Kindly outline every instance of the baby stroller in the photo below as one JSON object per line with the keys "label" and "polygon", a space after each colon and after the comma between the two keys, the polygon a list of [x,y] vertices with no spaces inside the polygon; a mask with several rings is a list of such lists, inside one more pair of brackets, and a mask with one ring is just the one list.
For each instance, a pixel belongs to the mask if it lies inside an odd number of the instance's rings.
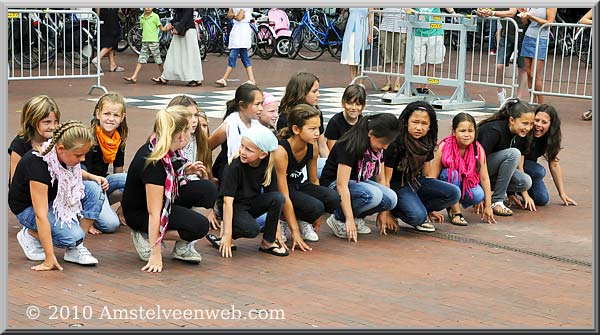
{"label": "baby stroller", "polygon": [[276,47],[275,49],[278,56],[287,56],[290,45],[291,34],[290,25],[287,14],[283,9],[273,8],[268,11],[269,22],[270,21],[274,23],[274,27],[276,42]]}

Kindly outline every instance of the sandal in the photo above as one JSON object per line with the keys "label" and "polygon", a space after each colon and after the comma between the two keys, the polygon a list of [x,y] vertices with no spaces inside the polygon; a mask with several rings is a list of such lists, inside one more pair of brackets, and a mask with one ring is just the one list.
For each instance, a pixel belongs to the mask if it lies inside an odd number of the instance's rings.
{"label": "sandal", "polygon": [[125,69],[123,67],[117,66],[113,68],[109,68],[111,69],[108,71],[113,72],[124,72]]}
{"label": "sandal", "polygon": [[582,119],[585,121],[591,121],[592,119],[592,110],[589,110],[585,112],[582,115]]}
{"label": "sandal", "polygon": [[129,83],[134,84],[136,84],[137,80],[133,78],[129,77],[123,77],[123,81],[124,80]]}
{"label": "sandal", "polygon": [[[274,246],[267,248],[259,247],[259,251],[271,254],[272,255],[283,257],[287,256],[289,255],[289,251],[287,250],[279,244],[280,243],[276,241]],[[274,250],[280,248],[278,249],[283,249],[286,251],[282,253],[281,252],[277,252]]]}
{"label": "sandal", "polygon": [[194,87],[202,85],[202,82],[194,80],[191,81],[186,84],[186,86],[190,87]]}
{"label": "sandal", "polygon": [[391,85],[390,83],[386,83],[380,90],[386,92],[390,91],[391,89]]}
{"label": "sandal", "polygon": [[[217,237],[213,234],[207,234],[206,237],[206,239],[210,242],[212,246],[218,250],[219,251],[221,238],[219,237]],[[237,250],[237,246],[233,245],[231,246],[231,250]]]}
{"label": "sandal", "polygon": [[[453,215],[452,213],[451,224],[459,226],[467,226],[468,224],[462,213],[454,213]],[[459,218],[458,221],[454,220],[458,217]]]}
{"label": "sandal", "polygon": [[161,77],[154,77],[150,79],[155,83],[165,85],[169,82]]}
{"label": "sandal", "polygon": [[[512,216],[513,214],[512,210],[504,205],[503,201],[498,201],[500,202],[493,203],[492,206],[493,211],[494,215],[503,216]],[[497,208],[500,207],[500,209]]]}
{"label": "sandal", "polygon": [[220,86],[225,87],[227,86],[227,82],[223,79],[218,79],[220,80],[215,81],[216,84]]}

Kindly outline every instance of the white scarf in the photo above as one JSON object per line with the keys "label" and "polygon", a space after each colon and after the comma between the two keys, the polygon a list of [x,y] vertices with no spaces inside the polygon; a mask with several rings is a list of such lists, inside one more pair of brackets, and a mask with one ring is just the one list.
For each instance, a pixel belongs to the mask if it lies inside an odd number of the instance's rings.
{"label": "white scarf", "polygon": [[[58,189],[56,197],[53,202],[53,209],[56,220],[55,224],[60,221],[62,229],[65,222],[70,229],[72,223],[79,223],[78,218],[81,217],[82,206],[81,201],[85,195],[80,164],[70,167],[64,168],[61,164],[57,156],[56,147],[53,147],[52,150],[43,156],[39,153],[33,150],[33,154],[39,157],[48,164],[48,168],[51,178],[51,183],[53,186],[56,179],[58,182]],[[51,139],[41,145],[40,151],[42,152],[51,144]]]}

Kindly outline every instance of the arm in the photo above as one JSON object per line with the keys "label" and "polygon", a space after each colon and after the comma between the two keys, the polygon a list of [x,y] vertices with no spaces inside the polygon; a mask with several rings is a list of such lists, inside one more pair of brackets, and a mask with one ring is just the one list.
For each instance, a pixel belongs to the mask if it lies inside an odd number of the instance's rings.
{"label": "arm", "polygon": [[10,162],[9,181],[9,185],[13,177],[11,176],[13,176],[16,169],[16,167],[21,158],[21,156],[14,151],[12,151],[9,158]]}
{"label": "arm", "polygon": [[357,242],[357,238],[356,227],[354,219],[349,188],[348,186],[352,167],[344,164],[338,164],[338,168],[336,182],[336,187],[341,199],[341,208],[344,215],[346,219],[346,230],[347,236],[349,241]]}
{"label": "arm", "polygon": [[558,158],[549,163],[549,169],[551,173],[553,180],[560,197],[565,205],[566,207],[570,204],[577,206],[577,203],[575,201],[568,197],[564,189],[562,173]]}
{"label": "arm", "polygon": [[155,245],[156,242],[160,235],[160,221],[163,205],[164,186],[151,184],[145,184],[147,208],[149,216],[148,228],[149,242],[152,248],[148,263],[140,270],[150,272],[162,272],[162,252],[161,244]]}
{"label": "arm", "polygon": [[215,149],[218,146],[225,142],[227,138],[227,125],[226,123],[222,123],[210,136],[208,139],[208,145],[211,151]]}
{"label": "arm", "polygon": [[[244,19],[245,15],[245,11],[243,9],[239,9],[241,10],[237,13],[234,14],[236,15],[232,18],[237,21],[242,21]],[[229,13],[228,16],[229,18]]]}
{"label": "arm", "polygon": [[220,247],[221,256],[227,258],[233,256],[231,251],[232,239],[232,227],[233,211],[233,207],[234,197],[226,196],[223,199],[223,216],[222,233]]}
{"label": "arm", "polygon": [[330,152],[333,146],[336,142],[336,140],[328,139],[326,139],[326,144]]}
{"label": "arm", "polygon": [[524,15],[525,18],[533,21],[537,22],[540,26],[546,23],[551,23],[555,22],[556,12],[557,12],[557,8],[547,8],[546,11],[546,19],[544,19],[531,15],[527,12]]}
{"label": "arm", "polygon": [[[429,172],[425,174],[426,177],[438,179],[439,178],[442,168],[442,148],[446,144],[442,142],[438,147],[435,152],[433,160],[430,161],[429,167],[427,172]],[[424,164],[427,165],[429,164]]]}
{"label": "arm", "polygon": [[82,169],[81,171],[82,173],[82,179],[84,180],[93,181],[97,183],[101,186],[102,191],[107,191],[109,186],[107,179],[104,177],[92,174]]}
{"label": "arm", "polygon": [[55,268],[59,270],[64,270],[58,262],[54,253],[50,223],[48,219],[48,185],[40,182],[31,180],[29,183],[31,194],[32,204],[34,211],[38,230],[37,231],[38,236],[44,250],[45,255],[45,259],[43,263],[33,267],[31,269],[38,271],[51,270]]}
{"label": "arm", "polygon": [[480,172],[479,170],[480,178],[480,184],[484,190],[484,194],[483,209],[478,207],[476,211],[478,214],[480,209],[481,209],[482,215],[482,220],[486,220],[487,217],[487,223],[497,223],[493,215],[493,211],[491,205],[491,199],[492,193],[491,188],[491,184],[487,167],[487,163],[483,154],[480,158]]}
{"label": "arm", "polygon": [[313,156],[310,161],[308,165],[308,171],[307,169],[308,178],[307,178],[309,182],[315,185],[320,185],[318,177],[317,166],[319,153],[317,144],[313,144]]}
{"label": "arm", "polygon": [[233,12],[233,8],[229,8],[228,11],[227,16],[226,14],[227,19],[231,20],[232,19],[235,17],[235,13]]}
{"label": "arm", "polygon": [[592,17],[593,9],[590,9],[578,22],[578,23],[583,24],[592,25]]}
{"label": "arm", "polygon": [[289,190],[287,182],[287,178],[288,156],[286,150],[280,145],[276,150],[274,154],[275,167],[277,176],[278,189],[286,199],[283,208],[283,215],[288,223],[292,233],[292,237],[293,241],[292,246],[292,250],[294,250],[297,244],[302,251],[312,250],[304,241],[300,232],[299,225],[294,210],[293,204],[289,196]]}
{"label": "arm", "polygon": [[373,33],[374,19],[374,14],[372,11],[376,9],[374,8],[369,8],[368,21],[369,26],[368,41],[369,44],[372,44]]}
{"label": "arm", "polygon": [[319,156],[325,158],[327,158],[329,155],[330,148],[327,146],[326,139],[323,134],[321,134],[318,139],[318,146]]}
{"label": "arm", "polygon": [[[380,227],[380,235],[387,235],[387,231],[388,229],[396,233],[399,232],[399,226],[389,210],[378,213],[376,220],[377,225]],[[386,167],[383,163],[382,168],[379,176],[377,181],[381,184],[391,189],[390,183],[393,172],[393,168]]]}
{"label": "arm", "polygon": [[123,173],[124,171],[124,167],[122,166],[120,167],[114,167],[113,169],[113,173]]}

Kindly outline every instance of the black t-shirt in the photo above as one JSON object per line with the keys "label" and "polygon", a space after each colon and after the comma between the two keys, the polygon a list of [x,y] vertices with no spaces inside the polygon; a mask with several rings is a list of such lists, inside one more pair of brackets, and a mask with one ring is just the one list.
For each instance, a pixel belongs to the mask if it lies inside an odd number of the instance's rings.
{"label": "black t-shirt", "polygon": [[[343,112],[339,112],[332,117],[329,121],[326,128],[324,136],[330,140],[336,140],[336,141],[350,129],[354,126],[349,124],[343,116]],[[360,114],[358,121],[362,116]]]}
{"label": "black t-shirt", "polygon": [[23,138],[17,135],[12,141],[9,146],[8,151],[9,157],[13,151],[22,157],[23,156],[30,150],[32,149],[32,147],[31,142],[25,142]]}
{"label": "black t-shirt", "polygon": [[[388,148],[385,152],[384,157],[384,163],[385,167],[394,169],[391,178],[390,183],[401,184],[403,179],[403,175],[399,171],[403,169],[400,165],[401,158],[407,153],[405,151],[398,147],[399,145],[398,141],[394,141]],[[430,162],[434,157],[434,150],[431,151],[426,158],[424,162]],[[419,171],[419,175],[423,172]],[[422,169],[420,166],[420,170]]]}
{"label": "black t-shirt", "polygon": [[[262,185],[264,178],[265,172],[268,166],[268,159],[263,159],[258,167],[254,167],[242,163],[238,157],[224,168],[223,177],[221,180],[218,207],[222,209],[224,196],[234,197],[234,204],[250,204],[261,191]],[[271,177],[271,183],[265,188],[264,192],[277,191],[277,175],[273,167]]]}
{"label": "black t-shirt", "polygon": [[358,160],[355,155],[347,151],[345,141],[344,143],[336,142],[332,148],[328,157],[325,165],[323,168],[320,179],[320,185],[327,187],[334,181],[337,179],[338,164],[343,164],[351,167],[352,171],[351,170],[350,180],[358,180]]}
{"label": "black t-shirt", "polygon": [[286,150],[288,157],[288,164],[286,172],[288,186],[299,184],[301,183],[304,176],[302,170],[313,157],[313,144],[307,144],[307,151],[304,157],[298,162],[292,152],[291,146],[288,140],[283,140],[279,143]]}
{"label": "black t-shirt", "polygon": [[525,153],[525,158],[526,160],[537,161],[537,159],[545,154],[547,140],[546,135],[545,135],[540,138],[533,138],[531,146],[529,151],[526,155]]}
{"label": "black t-shirt", "polygon": [[[279,131],[283,128],[287,127],[287,117],[285,113],[281,112],[279,114],[279,118],[276,126],[278,131]],[[322,112],[319,110],[320,123],[319,130],[320,134],[324,134],[324,120]]]}
{"label": "black t-shirt", "polygon": [[[146,158],[150,156],[151,152],[147,142],[138,149],[129,167],[123,197],[121,202],[126,222],[133,221],[137,222],[132,226],[140,227],[139,226],[147,225],[147,218],[148,214],[145,184],[164,186],[167,175],[162,162],[151,163],[145,166]],[[181,161],[177,161],[173,163],[175,170],[181,167]],[[145,222],[138,222],[138,220],[142,220]]]}
{"label": "black t-shirt", "polygon": [[32,206],[31,193],[29,182],[36,181],[48,185],[48,202],[53,201],[56,197],[58,186],[58,182],[56,179],[53,186],[51,183],[51,176],[48,170],[48,164],[40,157],[34,155],[32,150],[23,155],[17,166],[9,188],[8,201],[10,209],[14,214],[18,214],[27,208]]}
{"label": "black t-shirt", "polygon": [[[101,149],[99,145],[94,145],[88,152],[85,157],[85,161],[81,164],[85,166],[85,167],[89,173],[105,177],[108,175],[108,171],[109,163],[104,162],[103,155]],[[115,159],[112,164],[113,164],[113,169],[115,168],[124,167],[124,162],[125,154],[124,149],[119,148],[116,155]]]}
{"label": "black t-shirt", "polygon": [[484,149],[487,156],[488,155],[509,148],[518,148],[522,153],[526,151],[526,140],[515,134],[510,131],[507,120],[494,120],[486,123],[478,127],[477,139]]}

